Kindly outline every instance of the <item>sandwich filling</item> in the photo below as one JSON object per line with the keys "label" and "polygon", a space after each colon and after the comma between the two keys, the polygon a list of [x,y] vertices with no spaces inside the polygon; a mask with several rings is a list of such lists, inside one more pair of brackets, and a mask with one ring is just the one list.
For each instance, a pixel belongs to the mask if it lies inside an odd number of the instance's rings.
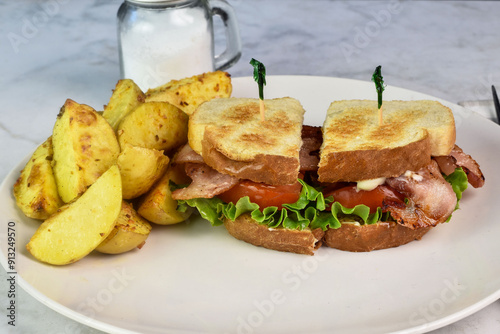
{"label": "sandwich filling", "polygon": [[[391,221],[412,229],[434,226],[448,220],[458,205],[462,193],[467,187],[468,180],[484,179],[476,162],[471,158],[466,159],[461,155],[458,160],[451,155],[440,159],[432,159],[428,165],[416,171],[406,171],[401,176],[385,178],[374,181],[368,186],[354,182],[341,182],[329,183],[319,182],[317,178],[317,161],[322,140],[321,135],[321,128],[304,126],[302,132],[303,143],[300,154],[300,176],[295,183],[288,185],[272,185],[241,179],[218,172],[205,164],[202,157],[187,146],[183,148],[173,163],[185,164],[187,173],[194,181],[188,186],[174,185],[173,198],[179,200],[179,208],[196,207],[202,216],[214,225],[221,225],[225,219],[235,220],[243,214],[250,214],[252,219],[273,229],[282,228],[302,230],[308,228],[312,230],[319,228],[323,230],[339,228],[343,223],[372,224],[383,221]],[[436,160],[453,161],[453,172],[449,167],[445,174]],[[454,152],[462,151],[457,147]]]}

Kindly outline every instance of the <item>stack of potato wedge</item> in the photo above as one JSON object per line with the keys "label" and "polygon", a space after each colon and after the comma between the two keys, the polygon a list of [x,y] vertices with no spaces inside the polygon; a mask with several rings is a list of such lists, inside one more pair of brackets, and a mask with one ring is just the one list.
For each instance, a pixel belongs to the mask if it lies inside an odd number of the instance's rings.
{"label": "stack of potato wedge", "polygon": [[231,96],[232,87],[229,73],[216,71],[180,80],[175,80],[145,93],[130,79],[119,80],[103,112],[97,112],[92,107],[67,99],[57,116],[52,135],[36,149],[14,186],[13,192],[18,207],[28,217],[44,221],[25,247],[39,261],[55,265],[62,265],[75,262],[95,250],[103,253],[116,254],[142,248],[152,229],[151,223],[163,225],[176,224],[187,219],[193,211],[183,212],[177,211],[177,202],[171,198],[170,180],[178,184],[189,182],[183,170],[169,163],[177,149],[187,142],[188,122],[189,116],[199,104],[214,98]]}

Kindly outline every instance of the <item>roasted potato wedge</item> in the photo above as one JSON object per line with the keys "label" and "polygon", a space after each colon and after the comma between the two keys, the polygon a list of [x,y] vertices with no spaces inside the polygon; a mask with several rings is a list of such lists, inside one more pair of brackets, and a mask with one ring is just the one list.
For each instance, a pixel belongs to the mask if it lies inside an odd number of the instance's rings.
{"label": "roasted potato wedge", "polygon": [[27,217],[42,220],[46,219],[64,204],[59,196],[51,164],[53,154],[52,145],[52,137],[49,137],[46,141],[37,148],[24,168],[14,186],[13,190],[17,205]]}
{"label": "roasted potato wedge", "polygon": [[167,102],[147,102],[137,107],[134,111],[124,118],[118,127],[118,138],[121,148],[124,149],[127,144],[134,146],[142,147],[170,152],[187,142],[187,130],[188,116],[175,106]]}
{"label": "roasted potato wedge", "polygon": [[152,228],[148,222],[140,216],[137,213],[129,203],[123,201],[122,204],[121,210],[115,223],[115,226],[109,236],[95,249],[101,253],[114,254],[118,254],[126,252],[136,248],[141,248],[144,244],[149,235]]}
{"label": "roasted potato wedge", "polygon": [[215,71],[179,80],[175,80],[171,81],[166,84],[153,89],[149,89],[146,94],[146,101],[163,101],[171,103],[189,115],[193,113],[200,104],[211,99],[223,97],[224,98],[231,96],[232,90],[231,77],[227,72]]}
{"label": "roasted potato wedge", "polygon": [[63,265],[72,263],[84,257],[97,247],[112,231],[122,205],[122,194],[120,173],[117,166],[113,165],[100,177],[76,200],[59,208],[57,212],[43,222],[32,237],[26,247],[33,256],[40,261],[55,265]]}
{"label": "roasted potato wedge", "polygon": [[125,145],[117,160],[117,164],[120,170],[122,178],[123,199],[131,199],[139,196],[147,192],[151,187],[165,172],[168,166],[169,158],[161,151],[140,147]]}
{"label": "roasted potato wedge", "polygon": [[134,81],[130,79],[123,79],[118,81],[109,102],[105,107],[102,115],[112,127],[116,131],[121,120],[141,104],[145,101],[145,95],[140,88],[136,85]]}
{"label": "roasted potato wedge", "polygon": [[167,225],[179,223],[187,219],[192,213],[194,209],[190,208],[185,212],[181,212],[177,210],[177,201],[171,198],[170,180],[177,184],[185,184],[191,182],[182,169],[177,166],[169,166],[164,176],[151,188],[149,192],[144,195],[138,207],[137,212],[146,219],[151,222],[162,225]]}
{"label": "roasted potato wedge", "polygon": [[64,202],[70,202],[81,194],[108,169],[116,162],[120,149],[114,131],[105,119],[92,108],[86,105],[76,103],[68,98],[58,115],[54,126],[52,138],[53,150],[53,158],[52,165],[58,189],[59,195]]}

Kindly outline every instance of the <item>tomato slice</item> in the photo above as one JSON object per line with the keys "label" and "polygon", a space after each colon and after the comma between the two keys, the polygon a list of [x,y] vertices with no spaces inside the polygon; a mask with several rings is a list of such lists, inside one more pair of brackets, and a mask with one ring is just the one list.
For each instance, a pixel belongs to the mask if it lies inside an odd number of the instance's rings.
{"label": "tomato slice", "polygon": [[298,181],[296,183],[289,185],[279,185],[277,186],[254,182],[249,180],[242,180],[242,181],[227,191],[217,196],[227,203],[236,203],[241,198],[245,196],[249,196],[250,201],[259,205],[261,209],[270,206],[275,206],[281,209],[283,204],[287,204],[296,202],[299,199],[302,186]]}
{"label": "tomato slice", "polygon": [[371,191],[357,190],[356,184],[329,191],[324,192],[324,197],[333,196],[334,200],[347,208],[352,208],[359,204],[364,204],[370,208],[370,214],[376,211],[378,207],[383,207],[383,201],[388,200],[400,202],[404,203],[404,196],[392,188],[387,185],[380,185]]}

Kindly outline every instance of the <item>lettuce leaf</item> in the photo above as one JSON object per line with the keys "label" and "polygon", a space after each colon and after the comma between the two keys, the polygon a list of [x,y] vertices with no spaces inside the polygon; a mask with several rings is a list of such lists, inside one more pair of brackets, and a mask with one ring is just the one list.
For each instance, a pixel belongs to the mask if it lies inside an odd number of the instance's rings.
{"label": "lettuce leaf", "polygon": [[457,198],[457,202],[455,210],[459,208],[459,201],[460,201],[462,197],[462,193],[467,189],[468,185],[468,181],[466,173],[465,173],[461,167],[457,167],[454,172],[444,177],[446,181],[450,183],[455,193]]}
{"label": "lettuce leaf", "polygon": [[[457,167],[455,171],[447,176],[444,176],[445,180],[451,184],[452,188],[456,195],[457,199],[457,203],[455,207],[455,210],[459,209],[459,203],[462,197],[462,193],[467,189],[468,185],[468,180],[466,174],[461,167]],[[452,215],[450,215],[446,221],[448,223],[451,219]]]}
{"label": "lettuce leaf", "polygon": [[195,199],[183,200],[179,200],[178,203],[177,210],[184,212],[188,207],[192,207],[197,209],[201,216],[203,218],[207,220],[214,226],[223,225],[222,217],[220,213],[222,207],[226,204],[221,200],[217,198],[209,198],[211,199],[203,198],[193,198]]}
{"label": "lettuce leaf", "polygon": [[[196,208],[202,217],[210,222],[214,227],[222,224],[224,219],[227,218],[233,221],[242,214],[249,213],[254,220],[261,224],[265,224],[270,228],[284,227],[289,229],[302,230],[308,227],[312,229],[319,228],[325,230],[328,228],[339,228],[341,224],[340,220],[346,216],[354,216],[365,224],[372,224],[382,219],[387,219],[388,215],[383,215],[380,208],[373,214],[369,213],[370,209],[365,205],[359,205],[351,209],[343,207],[340,203],[334,201],[333,197],[325,198],[323,194],[319,188],[315,188],[304,181],[300,179],[298,180],[302,185],[302,189],[298,200],[294,203],[288,204],[284,204],[281,210],[273,206],[260,209],[259,205],[251,202],[248,196],[240,198],[236,204],[232,203],[225,203],[218,198],[206,199],[196,198],[198,199],[182,200],[178,201],[178,211],[186,210],[188,206]],[[325,212],[325,210],[331,203],[331,210]]]}
{"label": "lettuce leaf", "polygon": [[[273,206],[260,209],[259,205],[251,202],[248,196],[240,198],[236,204],[224,202],[218,198],[205,199],[201,198],[178,201],[178,210],[183,211],[189,206],[197,209],[202,217],[207,220],[214,226],[223,225],[223,220],[227,218],[233,221],[242,214],[249,213],[254,220],[271,228],[283,227],[290,229],[302,230],[308,227],[312,229],[320,228],[324,230],[331,228],[336,229],[342,226],[341,219],[357,220],[362,224],[372,225],[379,221],[386,221],[391,218],[389,212],[383,213],[381,208],[377,208],[376,212],[370,214],[370,208],[363,204],[350,208],[343,207],[339,202],[335,202],[332,196],[325,198],[320,188],[316,188],[299,179],[298,181],[303,185],[298,201],[291,204],[284,204],[281,210]],[[445,178],[451,185],[457,197],[456,209],[460,208],[458,203],[462,196],[462,192],[467,188],[468,182],[466,174],[461,168],[457,168],[454,172]],[[330,210],[324,209],[330,205]]]}

